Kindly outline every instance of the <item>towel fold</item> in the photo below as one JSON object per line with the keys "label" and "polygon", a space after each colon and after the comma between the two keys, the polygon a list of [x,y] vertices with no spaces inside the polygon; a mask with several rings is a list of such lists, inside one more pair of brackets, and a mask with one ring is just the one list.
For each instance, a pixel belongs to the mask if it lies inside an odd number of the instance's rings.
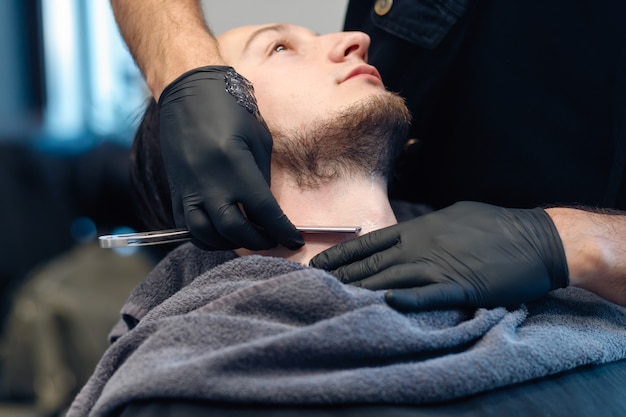
{"label": "towel fold", "polygon": [[[572,288],[555,291],[538,301],[512,309],[449,310],[402,314],[385,305],[382,294],[342,284],[329,274],[282,259],[256,256],[238,258],[231,254],[202,252],[187,243],[175,251],[135,290],[124,309],[125,320],[112,335],[114,341],[71,406],[68,416],[105,416],[116,408],[135,400],[154,398],[200,399],[216,401],[282,404],[336,404],[359,403],[415,404],[448,400],[590,364],[612,362],[626,357],[626,310],[583,290]],[[194,263],[193,277],[188,277],[190,263]]]}

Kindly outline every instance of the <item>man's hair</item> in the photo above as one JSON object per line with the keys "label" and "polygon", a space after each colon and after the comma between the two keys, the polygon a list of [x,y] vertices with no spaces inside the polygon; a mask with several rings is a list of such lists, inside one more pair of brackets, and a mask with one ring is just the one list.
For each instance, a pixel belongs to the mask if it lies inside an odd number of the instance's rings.
{"label": "man's hair", "polygon": [[176,227],[174,218],[169,185],[161,150],[159,127],[159,110],[155,99],[150,99],[134,138],[131,150],[130,177],[132,186],[134,190],[134,197],[135,207],[144,226],[149,230],[169,229]]}

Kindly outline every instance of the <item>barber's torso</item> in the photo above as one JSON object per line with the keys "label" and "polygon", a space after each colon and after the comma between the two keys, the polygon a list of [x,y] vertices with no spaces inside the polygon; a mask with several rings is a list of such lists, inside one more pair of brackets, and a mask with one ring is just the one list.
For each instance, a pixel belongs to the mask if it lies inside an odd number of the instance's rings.
{"label": "barber's torso", "polygon": [[460,200],[476,200],[514,207],[531,207],[540,204],[583,204],[626,208],[626,185],[623,177],[626,164],[626,26],[621,19],[626,13],[626,2],[619,0],[552,1],[534,0],[352,0],[348,10],[345,29],[366,31],[373,38],[368,61],[378,67],[387,85],[404,96],[413,114],[412,143],[400,159],[392,185],[392,196],[431,204],[439,208]]}

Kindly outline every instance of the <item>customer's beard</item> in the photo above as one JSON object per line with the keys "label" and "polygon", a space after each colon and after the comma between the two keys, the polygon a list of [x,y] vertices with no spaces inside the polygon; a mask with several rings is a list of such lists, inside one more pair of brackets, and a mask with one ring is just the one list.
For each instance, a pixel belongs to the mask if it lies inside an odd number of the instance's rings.
{"label": "customer's beard", "polygon": [[287,132],[275,126],[270,128],[274,141],[272,153],[272,161],[275,166],[286,171],[301,189],[315,189],[339,178],[371,176],[387,179],[399,150],[406,138],[410,121],[410,114],[402,98],[394,93],[387,92],[369,97],[325,119],[316,121],[310,125],[296,131]]}

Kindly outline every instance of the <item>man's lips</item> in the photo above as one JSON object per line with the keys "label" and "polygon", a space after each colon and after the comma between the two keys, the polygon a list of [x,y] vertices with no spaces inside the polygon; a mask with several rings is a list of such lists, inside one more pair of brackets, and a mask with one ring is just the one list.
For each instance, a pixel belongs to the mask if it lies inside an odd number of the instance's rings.
{"label": "man's lips", "polygon": [[362,75],[372,77],[382,84],[382,79],[377,69],[370,65],[359,65],[351,71],[348,74],[343,80],[342,82],[346,81],[357,76],[361,76]]}

